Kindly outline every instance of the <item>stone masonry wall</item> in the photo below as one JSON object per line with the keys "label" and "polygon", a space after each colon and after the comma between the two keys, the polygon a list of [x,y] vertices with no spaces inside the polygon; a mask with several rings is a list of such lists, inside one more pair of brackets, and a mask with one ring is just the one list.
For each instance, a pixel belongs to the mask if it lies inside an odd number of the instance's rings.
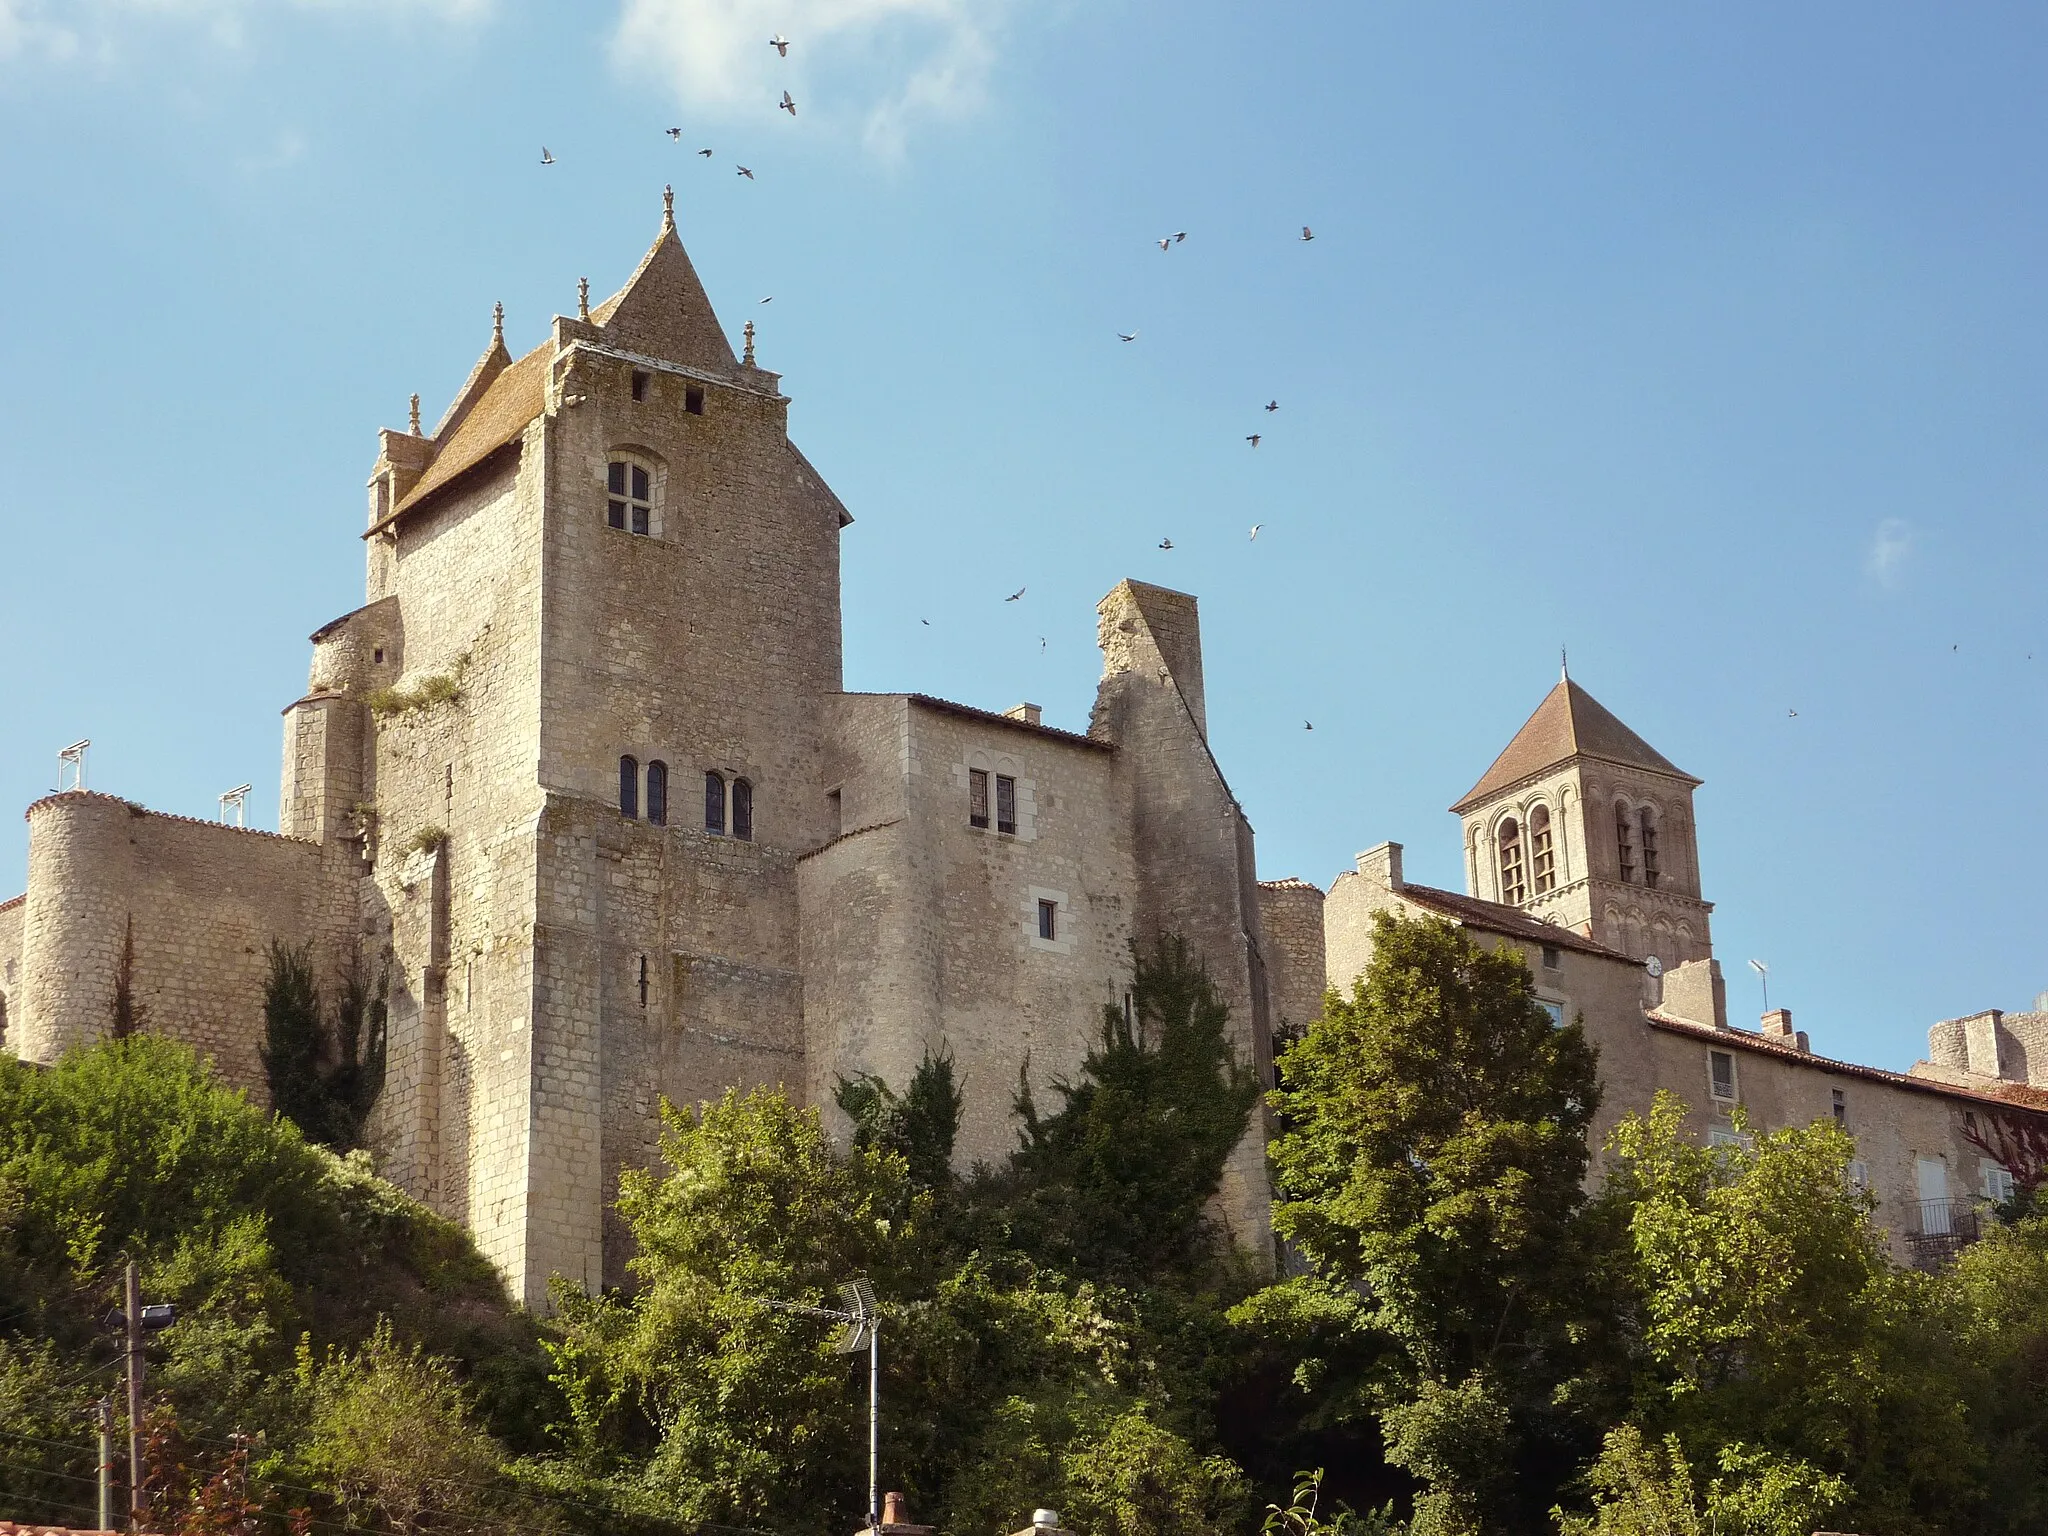
{"label": "stone masonry wall", "polygon": [[71,1046],[104,1037],[112,1027],[116,981],[125,964],[143,1029],[190,1044],[215,1060],[226,1079],[268,1101],[259,1049],[263,1036],[262,1006],[272,940],[311,944],[317,973],[330,998],[341,972],[351,926],[352,872],[342,852],[269,833],[159,814],[104,794],[69,792],[30,806],[29,889],[24,907],[20,1017],[14,1032],[24,1059],[49,1062]]}
{"label": "stone masonry wall", "polygon": [[1324,893],[1310,882],[1292,879],[1259,884],[1261,925],[1264,936],[1276,1035],[1299,1035],[1320,1014],[1327,982],[1324,923]]}
{"label": "stone masonry wall", "polygon": [[26,912],[26,893],[0,904],[0,1050],[17,1051],[19,1022],[18,1012],[23,928]]}

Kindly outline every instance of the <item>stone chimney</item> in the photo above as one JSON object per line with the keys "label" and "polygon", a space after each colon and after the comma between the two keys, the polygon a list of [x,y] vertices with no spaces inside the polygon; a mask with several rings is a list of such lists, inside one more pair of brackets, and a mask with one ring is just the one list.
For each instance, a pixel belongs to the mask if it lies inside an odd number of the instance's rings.
{"label": "stone chimney", "polygon": [[1792,1047],[1803,1053],[1809,1052],[1809,1043],[1807,1033],[1793,1029],[1791,1010],[1782,1008],[1765,1012],[1761,1019],[1763,1035],[1767,1038]]}
{"label": "stone chimney", "polygon": [[1403,845],[1397,842],[1387,841],[1356,855],[1356,866],[1359,873],[1374,883],[1394,892],[1402,890],[1405,884],[1403,872]]}
{"label": "stone chimney", "polygon": [[1993,1078],[2002,1077],[2001,1031],[2002,1011],[1993,1009],[1963,1018],[1960,1022],[1964,1033],[1966,1069],[1973,1074]]}
{"label": "stone chimney", "polygon": [[1191,595],[1125,579],[1098,604],[1098,643],[1104,655],[1104,677],[1129,671],[1173,685],[1183,699],[1199,733],[1206,739],[1205,696],[1197,599]]}
{"label": "stone chimney", "polygon": [[1027,702],[1018,704],[1003,712],[1005,717],[1034,726],[1041,726],[1042,708],[1037,704]]}

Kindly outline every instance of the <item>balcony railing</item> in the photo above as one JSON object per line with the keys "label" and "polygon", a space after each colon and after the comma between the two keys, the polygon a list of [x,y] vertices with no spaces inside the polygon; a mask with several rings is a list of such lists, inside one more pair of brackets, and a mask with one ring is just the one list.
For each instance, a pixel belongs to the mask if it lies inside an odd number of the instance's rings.
{"label": "balcony railing", "polygon": [[1953,1261],[1963,1248],[1979,1239],[1985,1219],[1981,1202],[1974,1199],[1941,1199],[1917,1201],[1917,1230],[1907,1233],[1907,1241],[1916,1267],[1931,1270]]}

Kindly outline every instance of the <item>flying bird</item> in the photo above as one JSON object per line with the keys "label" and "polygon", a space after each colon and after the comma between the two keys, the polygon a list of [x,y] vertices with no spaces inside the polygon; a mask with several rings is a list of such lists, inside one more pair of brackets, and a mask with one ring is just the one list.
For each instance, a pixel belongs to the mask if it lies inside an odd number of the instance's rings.
{"label": "flying bird", "polygon": [[1173,241],[1169,238],[1162,238],[1157,241],[1159,248],[1163,251],[1169,250]]}
{"label": "flying bird", "polygon": [[1263,523],[1253,524],[1250,530],[1249,537],[1249,541],[1255,541],[1263,527]]}
{"label": "flying bird", "polygon": [[1006,602],[1014,602],[1019,600],[1025,593],[1029,587],[1021,586],[1015,593],[1011,594],[1003,600]]}
{"label": "flying bird", "polygon": [[749,168],[742,165],[736,167],[738,175],[747,179],[755,179],[754,172]]}
{"label": "flying bird", "polygon": [[1135,331],[1131,333],[1117,333],[1119,341],[1127,343],[1134,342],[1137,338],[1139,333]]}
{"label": "flying bird", "polygon": [[786,89],[782,94],[780,108],[786,111],[794,118],[797,114],[796,103]]}
{"label": "flying bird", "polygon": [[1163,538],[1157,547],[1162,550],[1172,550],[1175,546],[1170,538]]}
{"label": "flying bird", "polygon": [[541,159],[540,163],[543,165],[551,165],[557,162],[545,145],[543,145],[541,153]]}
{"label": "flying bird", "polygon": [[920,624],[929,627],[929,619],[921,619]]}
{"label": "flying bird", "polygon": [[1798,713],[1795,709],[1788,709],[1788,718],[1796,718]]}
{"label": "flying bird", "polygon": [[1248,434],[1246,439],[1255,450],[1258,447],[1263,435],[1258,433]]}
{"label": "flying bird", "polygon": [[776,48],[780,56],[786,58],[790,40],[778,33],[769,40],[769,45]]}
{"label": "flying bird", "polygon": [[1269,401],[1265,407],[1265,410],[1270,413],[1275,412],[1280,408],[1276,399]]}
{"label": "flying bird", "polygon": [[1045,637],[1041,635],[1041,650],[1043,654],[1047,648],[1047,642]]}
{"label": "flying bird", "polygon": [[680,127],[671,127],[665,130],[666,135],[675,141],[680,141],[682,130]]}
{"label": "flying bird", "polygon": [[703,158],[711,158],[714,152],[712,148],[703,148],[696,153]]}
{"label": "flying bird", "polygon": [[1311,241],[1316,237],[1309,226],[1303,225],[1300,239],[1304,242]]}
{"label": "flying bird", "polygon": [[772,302],[774,297],[772,294],[768,296],[765,296],[759,300],[759,304],[766,304]]}
{"label": "flying bird", "polygon": [[1184,242],[1188,234],[1184,231],[1179,231],[1174,234],[1173,239],[1176,243]]}
{"label": "flying bird", "polygon": [[1304,720],[1304,729],[1311,732],[1314,728],[1311,721]]}

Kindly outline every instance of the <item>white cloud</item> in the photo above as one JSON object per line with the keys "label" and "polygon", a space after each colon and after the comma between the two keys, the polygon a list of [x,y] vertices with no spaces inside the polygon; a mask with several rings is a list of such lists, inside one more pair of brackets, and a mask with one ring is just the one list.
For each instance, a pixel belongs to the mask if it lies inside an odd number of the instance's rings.
{"label": "white cloud", "polygon": [[[248,19],[278,5],[278,0],[0,0],[0,61],[28,55],[58,61],[81,57],[111,60],[136,40],[135,29],[139,23],[156,22],[186,28],[221,46],[240,46]],[[352,12],[390,17],[416,16],[467,21],[490,11],[495,0],[284,0],[294,9],[339,14]]]}
{"label": "white cloud", "polygon": [[[670,82],[683,105],[720,118],[759,121],[765,126],[784,88],[796,97],[800,114],[829,124],[856,123],[868,147],[888,156],[899,152],[912,125],[920,119],[958,117],[982,105],[995,55],[996,32],[1010,0],[624,0],[612,47],[620,68],[650,72]],[[791,39],[786,60],[768,42],[778,32]]]}
{"label": "white cloud", "polygon": [[1912,548],[1912,532],[1908,523],[1901,519],[1889,518],[1882,521],[1875,531],[1865,557],[1865,573],[1879,585],[1886,588],[1895,588],[1902,578],[1904,565]]}

